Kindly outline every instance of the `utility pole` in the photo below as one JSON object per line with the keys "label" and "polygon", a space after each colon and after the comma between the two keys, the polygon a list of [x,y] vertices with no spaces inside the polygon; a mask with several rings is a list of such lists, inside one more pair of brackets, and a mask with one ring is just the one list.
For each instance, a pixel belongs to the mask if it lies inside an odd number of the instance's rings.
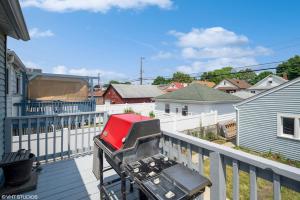
{"label": "utility pole", "polygon": [[140,60],[140,85],[144,84],[143,83],[143,61],[145,58],[146,57],[141,57]]}
{"label": "utility pole", "polygon": [[98,73],[98,85],[100,90],[101,88],[100,84],[101,80],[100,82],[101,78],[100,75],[102,74]]}

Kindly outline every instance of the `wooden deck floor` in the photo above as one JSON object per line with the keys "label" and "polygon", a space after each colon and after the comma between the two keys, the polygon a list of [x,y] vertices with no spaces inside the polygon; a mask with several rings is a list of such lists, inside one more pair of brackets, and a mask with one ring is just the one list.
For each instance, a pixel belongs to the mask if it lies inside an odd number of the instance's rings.
{"label": "wooden deck floor", "polygon": [[[75,158],[46,164],[42,165],[42,170],[39,175],[38,180],[38,185],[36,190],[27,193],[25,194],[30,194],[37,195],[38,199],[53,200],[69,199],[72,200],[85,200],[99,199],[100,195],[98,185],[99,187],[99,181],[96,180],[92,171],[92,155],[87,155]],[[120,199],[120,183],[118,182],[109,187],[111,195],[111,199]],[[105,180],[113,179],[118,177],[116,173],[112,170],[105,172]],[[131,200],[138,199],[136,190],[130,194],[128,188],[128,199]],[[108,167],[108,165],[105,161],[104,167]]]}

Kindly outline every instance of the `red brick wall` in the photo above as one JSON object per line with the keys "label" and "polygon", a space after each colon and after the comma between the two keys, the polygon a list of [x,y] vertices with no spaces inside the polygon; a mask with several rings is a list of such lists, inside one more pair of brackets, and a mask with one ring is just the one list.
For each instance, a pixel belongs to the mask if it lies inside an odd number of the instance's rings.
{"label": "red brick wall", "polygon": [[137,103],[152,102],[151,98],[125,98],[125,99],[121,97],[113,87],[109,86],[107,90],[104,94],[104,102],[110,100],[111,104],[116,104],[133,103]]}

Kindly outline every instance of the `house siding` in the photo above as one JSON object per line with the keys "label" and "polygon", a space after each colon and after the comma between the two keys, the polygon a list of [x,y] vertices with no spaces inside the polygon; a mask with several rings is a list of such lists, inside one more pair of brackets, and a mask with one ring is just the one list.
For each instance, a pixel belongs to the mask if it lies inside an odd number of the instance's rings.
{"label": "house siding", "polygon": [[274,153],[279,153],[288,158],[296,160],[300,160],[300,140],[286,139],[277,136],[277,114],[279,113],[300,114],[300,82],[297,82],[282,89],[266,95],[260,98],[256,99],[238,107],[239,119],[238,129],[239,139],[239,145],[245,147],[262,152],[272,151]]}
{"label": "house siding", "polygon": [[[5,92],[6,94],[5,87],[5,81],[6,55],[6,36],[0,33],[0,157],[2,157],[4,150],[4,122],[6,110],[5,111],[6,107],[5,101],[6,103],[5,96]],[[0,172],[0,176],[1,178],[1,174]]]}
{"label": "house siding", "polygon": [[156,101],[155,104],[155,109],[162,112],[165,112],[165,104],[169,104],[170,106],[170,112],[171,114],[175,114],[176,112],[176,108],[178,108],[178,114],[181,114],[183,106],[187,105],[188,107],[188,112],[192,114],[195,114],[208,113],[212,111],[217,111],[219,116],[220,115],[234,113],[235,111],[234,106],[233,108],[233,103],[229,103],[211,104],[204,104],[186,103],[182,103],[166,102],[162,102]]}

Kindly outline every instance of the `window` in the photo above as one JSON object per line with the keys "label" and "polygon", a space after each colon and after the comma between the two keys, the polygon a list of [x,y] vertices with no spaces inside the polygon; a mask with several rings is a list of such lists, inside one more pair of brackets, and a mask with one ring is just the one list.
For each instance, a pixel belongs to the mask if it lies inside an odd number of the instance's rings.
{"label": "window", "polygon": [[272,84],[272,81],[268,81],[269,84]]}
{"label": "window", "polygon": [[16,79],[16,94],[19,94],[20,92],[20,79],[18,76]]}
{"label": "window", "polygon": [[295,139],[300,139],[300,128],[299,124],[300,120],[300,115],[290,114],[278,114],[278,120],[277,124],[278,128],[278,136],[290,138]]}
{"label": "window", "polygon": [[176,108],[176,114],[180,113],[179,112],[179,108]]}
{"label": "window", "polygon": [[165,113],[170,113],[170,104],[165,104]]}
{"label": "window", "polygon": [[224,85],[226,85],[226,81],[224,81]]}
{"label": "window", "polygon": [[183,106],[182,110],[182,114],[183,116],[187,116],[188,114],[188,106],[186,105],[184,106]]}
{"label": "window", "polygon": [[255,91],[253,91],[255,90],[251,91],[251,93],[255,94]]}

